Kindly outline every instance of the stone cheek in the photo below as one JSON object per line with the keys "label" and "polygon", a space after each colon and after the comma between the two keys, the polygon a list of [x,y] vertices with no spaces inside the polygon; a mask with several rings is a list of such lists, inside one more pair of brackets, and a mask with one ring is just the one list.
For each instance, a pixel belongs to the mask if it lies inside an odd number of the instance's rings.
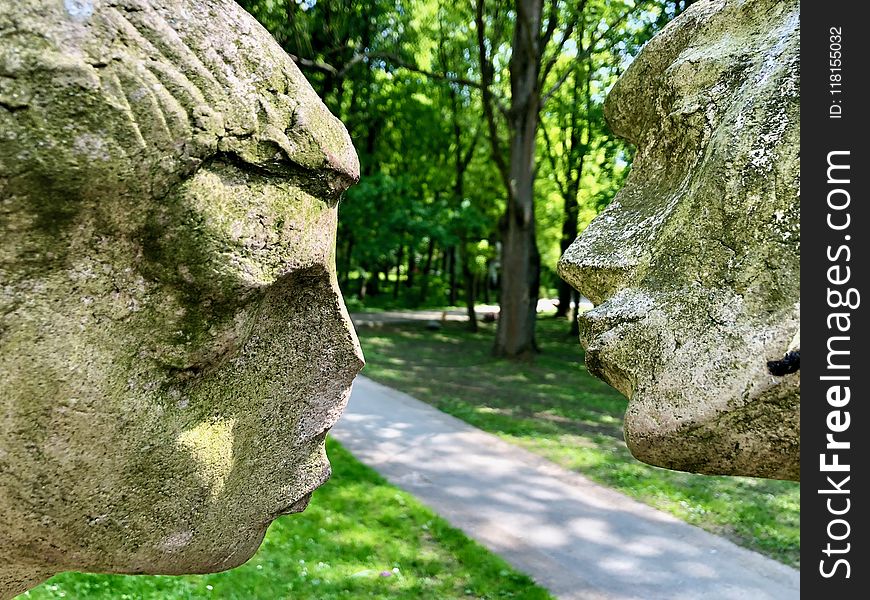
{"label": "stone cheek", "polygon": [[635,456],[652,464],[689,471],[799,479],[799,373],[773,377],[765,363],[783,358],[799,328],[799,3],[762,0],[740,3],[721,0],[696,4],[651,40],[609,95],[604,111],[614,131],[638,145],[628,182],[611,204],[570,247],[560,261],[560,274],[597,305],[584,316],[582,338],[590,370],[611,383],[630,399],[625,422],[626,440]]}
{"label": "stone cheek", "polygon": [[0,29],[17,33],[0,40],[0,415],[0,598],[13,594],[54,573],[68,569],[131,573],[179,573],[223,570],[244,562],[256,549],[271,519],[296,506],[329,475],[322,439],[342,410],[363,359],[334,278],[334,250],[338,197],[358,176],[358,161],[348,135],[269,34],[231,0],[23,0],[0,14]]}

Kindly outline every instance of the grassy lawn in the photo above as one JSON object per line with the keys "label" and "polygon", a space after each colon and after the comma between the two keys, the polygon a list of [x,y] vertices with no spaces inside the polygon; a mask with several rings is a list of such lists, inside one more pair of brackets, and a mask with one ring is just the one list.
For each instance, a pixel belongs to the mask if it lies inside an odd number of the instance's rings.
{"label": "grassy lawn", "polygon": [[464,323],[448,323],[438,332],[426,331],[422,322],[358,329],[367,362],[364,374],[384,384],[400,389],[476,426],[676,516],[792,566],[798,567],[800,542],[799,484],[754,478],[705,476],[664,470],[637,462],[629,453],[622,439],[622,418],[627,402],[620,394],[585,371],[581,347],[576,338],[567,335],[568,323],[545,316],[538,321],[538,340],[543,352],[533,364],[499,361],[490,357],[495,325],[482,324],[478,335],[466,332]]}
{"label": "grassy lawn", "polygon": [[60,574],[19,598],[77,598],[121,600],[218,598],[223,599],[275,599],[378,598],[386,599],[509,598],[552,600],[549,594],[428,510],[407,493],[397,490],[330,440],[328,446],[334,473],[331,481],[316,492],[309,508],[300,515],[284,516],[272,525],[257,555],[242,567],[220,574],[181,577],[88,575],[73,573]]}

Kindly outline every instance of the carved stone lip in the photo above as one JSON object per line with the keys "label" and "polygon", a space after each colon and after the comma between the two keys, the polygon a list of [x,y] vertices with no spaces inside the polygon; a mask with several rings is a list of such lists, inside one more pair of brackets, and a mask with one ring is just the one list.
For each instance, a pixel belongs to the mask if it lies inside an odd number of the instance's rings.
{"label": "carved stone lip", "polygon": [[643,317],[637,314],[622,314],[604,303],[579,316],[580,340],[585,352],[586,369],[593,375],[602,379],[629,399],[632,397],[638,381],[637,364],[626,364],[617,347],[627,336],[635,337],[643,332],[642,321]]}
{"label": "carved stone lip", "polygon": [[586,351],[586,357],[585,362],[587,370],[593,375],[603,380],[618,391],[630,401],[633,397],[637,382],[637,377],[618,361],[613,358],[607,343],[603,343],[598,339],[593,339],[584,344]]}
{"label": "carved stone lip", "polygon": [[[328,461],[325,461],[323,465],[320,473],[309,490],[297,498],[275,511],[273,519],[284,515],[300,513],[304,511],[310,502],[314,491],[327,482],[331,476],[332,472],[332,468]],[[325,438],[326,431],[322,436]]]}
{"label": "carved stone lip", "polygon": [[285,508],[278,511],[277,515],[280,516],[299,513],[303,512],[307,507],[313,495],[313,491],[306,494]]}

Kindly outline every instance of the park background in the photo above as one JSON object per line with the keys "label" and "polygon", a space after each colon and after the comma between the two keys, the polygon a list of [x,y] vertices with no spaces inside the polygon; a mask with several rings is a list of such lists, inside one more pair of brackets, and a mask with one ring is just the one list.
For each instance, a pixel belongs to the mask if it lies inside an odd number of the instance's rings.
{"label": "park background", "polygon": [[[336,254],[339,283],[356,321],[367,364],[364,374],[605,485],[786,564],[799,567],[799,484],[750,478],[705,476],[668,471],[639,463],[627,452],[620,427],[627,400],[585,371],[576,318],[585,304],[556,274],[560,254],[615,195],[630,170],[633,148],[610,133],[602,109],[607,92],[647,40],[692,3],[687,0],[471,0],[240,0],[294,59],[331,111],[346,124],[361,160],[361,179],[342,200]],[[180,577],[143,577],[61,574],[25,595],[34,598],[284,598],[380,597],[385,598],[549,598],[548,593],[357,461],[333,441],[328,442],[334,473],[304,514],[284,517],[274,523],[260,551],[247,565],[222,574]],[[364,318],[380,311],[403,314],[434,308],[430,320]],[[457,306],[464,320],[451,320]]]}

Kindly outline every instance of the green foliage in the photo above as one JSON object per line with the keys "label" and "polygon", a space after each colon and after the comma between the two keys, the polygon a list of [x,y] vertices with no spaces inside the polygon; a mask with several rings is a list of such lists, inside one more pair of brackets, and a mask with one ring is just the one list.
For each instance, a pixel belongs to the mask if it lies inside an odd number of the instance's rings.
{"label": "green foliage", "polygon": [[471,335],[460,324],[448,322],[440,332],[427,331],[418,323],[358,329],[367,364],[364,375],[406,392],[480,428],[533,451],[561,465],[744,546],[794,566],[799,566],[800,534],[800,487],[798,483],[739,477],[715,477],[665,470],[640,463],[631,456],[622,439],[622,420],[627,402],[621,395],[586,371],[576,338],[566,335],[564,320],[545,318],[538,321],[538,340],[544,351],[534,363],[508,363],[494,359],[489,352],[495,325],[481,323],[481,334]]}
{"label": "green foliage", "polygon": [[245,565],[223,573],[193,576],[132,576],[67,573],[57,576],[21,597],[34,599],[79,598],[114,600],[145,600],[217,598],[226,599],[270,599],[379,598],[383,599],[514,598],[549,600],[550,594],[450,526],[405,492],[399,491],[354,458],[330,439],[327,446],[334,470],[332,480],[316,492],[309,508],[302,515],[285,516],[273,523],[258,553]]}
{"label": "green foliage", "polygon": [[[361,158],[362,181],[349,191],[340,212],[337,260],[341,284],[346,295],[357,294],[363,303],[384,305],[383,296],[395,296],[402,304],[418,306],[456,301],[466,267],[479,298],[497,293],[484,281],[498,266],[499,220],[504,211],[506,192],[488,144],[479,86],[481,79],[473,4],[426,0],[240,0],[242,5],[261,21],[293,57],[331,110],[345,122]],[[542,61],[549,69],[541,127],[550,139],[546,153],[544,136],[539,140],[536,214],[539,243],[543,260],[542,284],[546,291],[557,286],[555,266],[560,254],[565,218],[587,224],[610,200],[627,173],[631,150],[611,136],[600,111],[604,95],[642,43],[686,3],[594,0],[581,3],[556,1],[556,27]],[[487,0],[486,41],[494,66],[492,90],[503,107],[510,94],[509,69],[514,13],[510,0]],[[566,213],[564,206],[568,193],[579,199],[579,214]],[[505,119],[499,120],[500,135],[507,136]],[[576,132],[583,144],[566,143]],[[578,185],[564,187],[573,172]]]}
{"label": "green foliage", "polygon": [[[537,195],[546,200],[538,206],[537,216],[542,222],[543,281],[553,286],[561,285],[552,267],[567,246],[611,200],[621,186],[628,172],[632,154],[630,145],[612,136],[605,121],[603,107],[606,94],[644,42],[667,21],[666,3],[623,1],[587,0],[582,13],[576,17],[577,23],[571,39],[561,47],[561,53],[551,57],[552,66],[547,79],[546,101],[541,114],[542,123],[539,129],[540,175],[537,179]],[[555,205],[562,209],[557,220]],[[567,297],[560,294],[560,300],[567,301]]]}

